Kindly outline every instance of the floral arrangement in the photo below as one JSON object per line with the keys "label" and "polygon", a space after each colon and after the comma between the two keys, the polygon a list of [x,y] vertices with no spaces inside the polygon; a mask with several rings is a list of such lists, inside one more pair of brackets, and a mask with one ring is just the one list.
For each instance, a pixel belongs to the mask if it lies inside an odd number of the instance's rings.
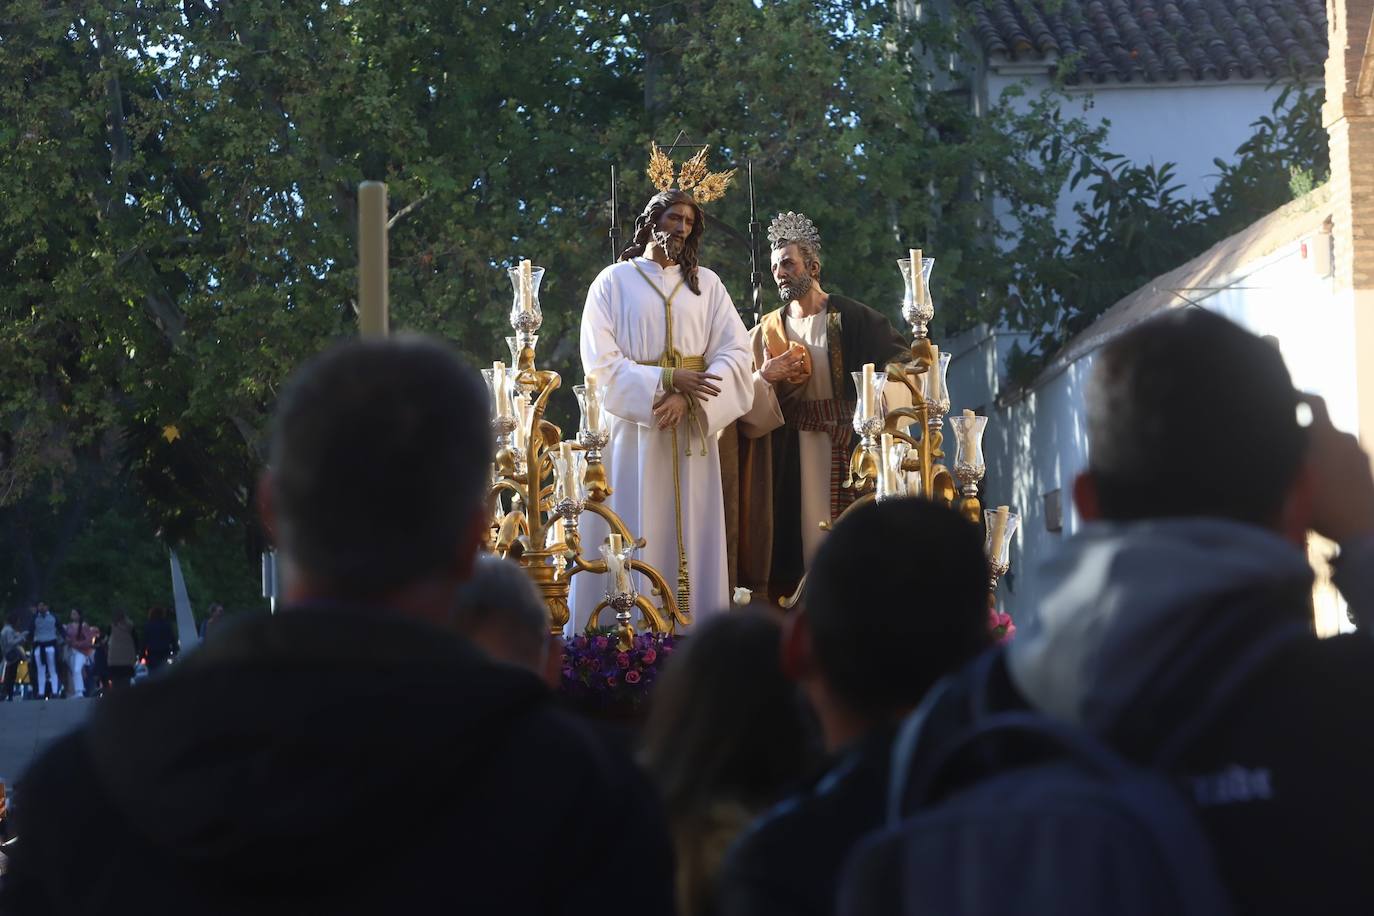
{"label": "floral arrangement", "polygon": [[591,629],[569,641],[566,646],[561,677],[561,693],[575,705],[586,711],[636,711],[643,705],[665,661],[674,652],[674,637],[645,633],[634,636],[628,649],[621,652],[615,628]]}
{"label": "floral arrangement", "polygon": [[995,642],[999,644],[1005,643],[1012,639],[1016,632],[1016,628],[1011,615],[997,611],[995,607],[989,609],[989,630]]}

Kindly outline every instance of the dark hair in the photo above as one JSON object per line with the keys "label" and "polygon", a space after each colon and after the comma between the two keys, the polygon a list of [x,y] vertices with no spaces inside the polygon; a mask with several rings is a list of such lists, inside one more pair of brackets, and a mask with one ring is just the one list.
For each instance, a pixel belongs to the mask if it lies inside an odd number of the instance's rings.
{"label": "dark hair", "polygon": [[811,625],[816,661],[833,693],[858,713],[883,716],[913,707],[940,677],[958,668],[989,645],[988,610],[989,574],[979,530],[950,508],[926,500],[898,499],[861,506],[844,517],[821,543],[808,572],[803,604]]}
{"label": "dark hair", "polygon": [[813,732],[800,693],[781,671],[780,623],[762,611],[742,610],[716,615],[695,627],[690,637],[681,641],[654,692],[643,738],[643,762],[661,792],[671,816],[681,818],[714,801],[733,801],[755,809],[772,803],[804,773],[814,747]]}
{"label": "dark hair", "polygon": [[279,402],[273,428],[271,463],[278,541],[293,563],[321,583],[362,597],[375,596],[451,565],[456,547],[483,503],[492,451],[488,398],[477,374],[441,343],[412,335],[381,341],[353,341],[339,345],[312,359],[293,377]]}
{"label": "dark hair", "polygon": [[161,620],[165,618],[166,614],[166,610],[160,606],[154,606],[149,609],[148,616],[148,620],[151,621]]}
{"label": "dark hair", "polygon": [[705,216],[700,206],[689,193],[677,189],[668,189],[653,196],[635,222],[635,232],[631,244],[620,254],[620,260],[628,260],[644,254],[660,219],[665,212],[675,204],[684,203],[692,207],[694,212],[693,227],[684,243],[679,263],[686,284],[692,293],[700,295],[698,272],[698,251],[705,225]]}
{"label": "dark hair", "polygon": [[1106,345],[1096,357],[1087,397],[1088,462],[1103,517],[1114,521],[1187,516],[1220,517],[1263,525],[1274,523],[1303,459],[1306,438],[1296,419],[1298,396],[1281,356],[1273,345],[1219,316],[1201,309],[1186,308],[1149,320]]}
{"label": "dark hair", "polygon": [[455,599],[452,620],[459,633],[470,637],[488,627],[495,627],[509,637],[510,646],[531,662],[537,661],[545,649],[550,633],[550,616],[548,608],[533,580],[523,567],[513,561],[488,554],[478,556],[471,578],[460,587]]}

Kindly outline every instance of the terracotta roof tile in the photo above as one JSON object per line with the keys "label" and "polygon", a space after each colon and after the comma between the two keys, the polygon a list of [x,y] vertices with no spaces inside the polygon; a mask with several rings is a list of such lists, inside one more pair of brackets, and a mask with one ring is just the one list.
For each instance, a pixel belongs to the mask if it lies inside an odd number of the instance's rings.
{"label": "terracotta roof tile", "polygon": [[1069,83],[1121,81],[1166,82],[1185,80],[1269,79],[1320,73],[1327,53],[1324,0],[971,0],[975,31],[987,54],[1004,56],[1012,60],[1036,60],[1051,54],[1072,64]]}

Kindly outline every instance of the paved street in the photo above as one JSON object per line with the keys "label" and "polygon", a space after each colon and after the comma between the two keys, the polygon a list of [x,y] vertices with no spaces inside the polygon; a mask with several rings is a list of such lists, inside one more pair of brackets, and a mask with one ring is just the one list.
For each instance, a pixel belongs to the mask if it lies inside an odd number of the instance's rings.
{"label": "paved street", "polygon": [[94,709],[95,700],[82,698],[64,700],[0,702],[0,781],[12,790],[15,782],[34,757],[52,741],[77,725]]}

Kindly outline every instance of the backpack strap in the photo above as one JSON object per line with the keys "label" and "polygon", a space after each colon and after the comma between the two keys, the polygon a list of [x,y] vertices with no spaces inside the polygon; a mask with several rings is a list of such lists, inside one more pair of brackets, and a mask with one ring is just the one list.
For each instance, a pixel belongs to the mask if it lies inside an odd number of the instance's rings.
{"label": "backpack strap", "polygon": [[887,799],[887,821],[894,825],[902,819],[907,791],[907,780],[920,745],[921,734],[931,712],[950,690],[956,678],[966,677],[972,680],[973,712],[975,721],[992,712],[989,699],[990,685],[993,673],[1002,656],[1002,647],[993,647],[975,658],[962,673],[947,675],[930,688],[916,709],[904,719],[894,739]]}
{"label": "backpack strap", "polygon": [[[952,675],[947,675],[930,688],[916,709],[903,720],[894,740],[887,798],[887,823],[893,827],[902,820],[908,776],[920,742],[921,733],[931,710],[936,706],[950,687]],[[981,662],[981,656],[974,664]]]}

